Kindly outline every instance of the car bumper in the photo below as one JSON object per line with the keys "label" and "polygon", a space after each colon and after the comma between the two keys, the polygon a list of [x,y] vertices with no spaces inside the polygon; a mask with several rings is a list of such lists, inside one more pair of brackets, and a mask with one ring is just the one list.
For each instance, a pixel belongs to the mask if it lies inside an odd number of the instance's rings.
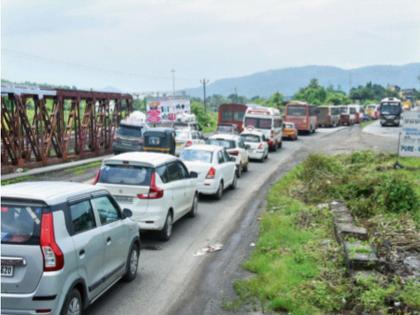
{"label": "car bumper", "polygon": [[[35,292],[28,294],[11,294],[1,293],[1,313],[4,314],[39,314],[59,314],[58,305],[58,295],[53,299],[46,301],[35,301],[32,299],[36,296]],[[39,310],[45,310],[45,312],[40,313]]]}
{"label": "car bumper", "polygon": [[143,151],[143,146],[141,145],[134,146],[130,145],[119,144],[117,143],[113,143],[112,148],[113,152],[116,153],[132,152],[136,152]]}
{"label": "car bumper", "polygon": [[200,194],[209,195],[211,195],[216,194],[219,187],[219,182],[215,180],[207,179],[202,182],[198,183],[197,190]]}
{"label": "car bumper", "polygon": [[166,218],[167,212],[162,205],[151,205],[152,201],[149,200],[147,206],[143,204],[141,205],[135,205],[131,203],[119,203],[121,208],[127,208],[131,210],[133,214],[131,219],[137,223],[141,230],[161,230],[164,226]]}
{"label": "car bumper", "polygon": [[265,154],[264,150],[251,150],[253,151],[248,151],[249,158],[252,159],[261,159],[263,158]]}

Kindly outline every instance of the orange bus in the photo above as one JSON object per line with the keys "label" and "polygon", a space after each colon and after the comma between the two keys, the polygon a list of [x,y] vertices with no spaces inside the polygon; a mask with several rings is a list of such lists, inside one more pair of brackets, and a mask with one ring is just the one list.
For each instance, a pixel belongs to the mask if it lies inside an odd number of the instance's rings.
{"label": "orange bus", "polygon": [[219,106],[218,115],[218,128],[222,126],[229,126],[235,125],[238,133],[243,132],[243,119],[248,106],[244,104],[238,104],[233,103],[229,104],[223,104]]}
{"label": "orange bus", "polygon": [[317,111],[316,106],[310,105],[308,103],[299,101],[292,101],[287,104],[285,114],[285,121],[294,123],[298,131],[301,132],[313,133],[318,128]]}

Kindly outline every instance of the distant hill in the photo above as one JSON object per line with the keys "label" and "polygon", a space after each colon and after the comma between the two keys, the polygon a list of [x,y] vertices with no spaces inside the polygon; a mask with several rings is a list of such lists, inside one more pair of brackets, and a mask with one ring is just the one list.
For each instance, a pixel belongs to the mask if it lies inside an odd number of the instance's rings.
{"label": "distant hill", "polygon": [[[218,94],[227,96],[233,93],[237,89],[239,95],[250,97],[257,96],[267,97],[278,91],[287,96],[291,96],[300,88],[307,85],[312,78],[317,78],[322,85],[327,86],[332,85],[336,88],[338,87],[347,92],[350,86],[354,87],[359,85],[363,85],[370,81],[385,86],[389,84],[400,86],[402,88],[412,88],[419,87],[420,84],[417,78],[420,74],[420,63],[412,63],[399,66],[385,65],[369,66],[347,70],[336,67],[328,66],[307,66],[265,71],[241,77],[221,79],[209,84],[207,90],[207,95]],[[202,88],[198,87],[185,90],[188,95],[202,97]]]}

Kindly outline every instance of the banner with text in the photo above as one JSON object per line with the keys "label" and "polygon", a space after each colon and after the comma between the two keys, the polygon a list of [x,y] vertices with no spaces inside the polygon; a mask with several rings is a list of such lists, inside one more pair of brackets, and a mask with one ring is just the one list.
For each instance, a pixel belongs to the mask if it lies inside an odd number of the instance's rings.
{"label": "banner with text", "polygon": [[420,157],[420,111],[408,111],[403,113],[402,132],[400,136],[399,153],[402,156],[411,156]]}

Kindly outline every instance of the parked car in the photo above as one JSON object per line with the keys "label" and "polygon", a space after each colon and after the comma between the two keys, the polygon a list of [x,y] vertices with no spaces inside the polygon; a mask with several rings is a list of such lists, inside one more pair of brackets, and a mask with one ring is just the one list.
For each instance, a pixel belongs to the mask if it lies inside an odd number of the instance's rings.
{"label": "parked car", "polygon": [[179,129],[175,131],[176,135],[175,137],[176,145],[176,149],[175,153],[178,157],[182,150],[194,144],[204,144],[205,142],[203,138],[199,132],[194,130],[188,129]]}
{"label": "parked car", "polygon": [[114,154],[125,153],[123,152],[141,151],[143,150],[144,138],[144,133],[147,129],[147,125],[143,123],[135,124],[121,123],[114,135],[112,145],[112,149]]}
{"label": "parked car", "polygon": [[298,131],[294,123],[292,122],[284,122],[283,129],[283,138],[286,139],[297,140],[298,138]]}
{"label": "parked car", "polygon": [[217,134],[212,136],[208,139],[207,143],[225,148],[229,155],[236,157],[237,175],[239,177],[241,177],[242,173],[248,171],[249,158],[247,150],[248,148],[244,143],[242,139],[239,135],[227,134]]}
{"label": "parked car", "polygon": [[82,314],[83,310],[120,279],[130,281],[136,279],[140,247],[139,230],[137,224],[128,218],[133,214],[127,208],[122,211],[109,192],[102,188],[84,184],[63,182],[26,182],[2,187],[1,212],[1,314]]}
{"label": "parked car", "polygon": [[196,215],[198,206],[197,177],[197,173],[190,173],[182,161],[174,156],[165,154],[146,152],[133,152],[119,155],[106,159],[97,174],[94,184],[109,190],[121,207],[132,209],[133,215],[132,219],[137,222],[141,230],[148,230],[159,231],[161,241],[168,241],[172,235],[172,224],[185,215],[192,217]]}
{"label": "parked car", "polygon": [[217,199],[221,199],[225,189],[230,188],[235,189],[237,184],[236,163],[236,157],[231,157],[223,147],[212,145],[192,145],[181,152],[180,157],[190,171],[196,172],[198,175],[198,192],[205,195],[214,195]]}
{"label": "parked car", "polygon": [[267,159],[269,150],[269,146],[263,133],[253,129],[245,129],[240,135],[246,147],[248,147],[247,151],[250,159],[258,160],[262,162]]}
{"label": "parked car", "polygon": [[165,153],[175,155],[176,151],[175,129],[171,128],[161,127],[157,127],[155,128],[151,128],[144,132],[144,145],[143,150],[147,152],[152,152]]}

